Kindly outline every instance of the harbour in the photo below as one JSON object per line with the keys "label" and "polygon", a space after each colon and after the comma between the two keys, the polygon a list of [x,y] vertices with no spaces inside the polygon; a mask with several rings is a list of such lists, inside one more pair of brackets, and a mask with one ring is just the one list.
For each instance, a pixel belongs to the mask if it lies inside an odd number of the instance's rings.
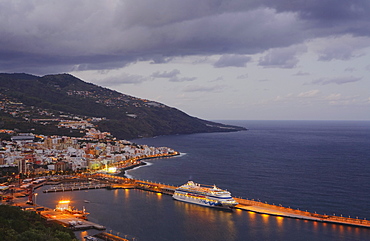
{"label": "harbour", "polygon": [[[56,200],[67,197],[71,199],[74,205],[80,209],[84,206],[90,214],[88,217],[89,221],[99,224],[103,224],[106,228],[105,232],[130,240],[167,240],[163,237],[168,237],[168,240],[193,240],[194,236],[202,240],[255,240],[261,237],[263,239],[286,240],[287,236],[291,237],[295,234],[305,236],[314,235],[319,240],[326,240],[330,237],[335,237],[339,234],[357,238],[348,240],[363,240],[369,233],[370,229],[357,226],[346,225],[317,221],[311,221],[288,217],[271,215],[235,208],[231,212],[173,200],[172,196],[157,192],[134,188],[101,189],[67,192],[45,193],[39,190],[40,205],[50,206]],[[79,231],[81,237],[88,235],[95,235],[100,230],[92,229]],[[202,232],[199,226],[207,228],[208,232]],[[254,230],[267,230],[262,233]],[[83,201],[90,200],[89,204]],[[302,240],[296,238],[292,240]]]}
{"label": "harbour", "polygon": [[[257,213],[290,218],[319,222],[331,223],[343,225],[347,225],[366,228],[370,228],[370,220],[347,217],[314,213],[313,213],[279,205],[270,204],[257,201],[234,197],[234,199],[239,203],[232,209],[238,209]],[[173,195],[175,191],[178,187],[166,184],[128,178],[106,174],[97,173],[95,174],[86,176],[83,178],[94,178],[95,182],[88,185],[84,182],[67,185],[65,184],[61,187],[55,187],[43,190],[44,193],[54,192],[79,191],[84,190],[105,188],[112,189],[134,189],[132,188],[168,195]],[[104,183],[96,183],[98,179],[106,181]],[[92,226],[86,226],[91,228]]]}
{"label": "harbour", "polygon": [[[158,159],[148,168],[139,168],[126,173],[130,178],[116,176],[112,179],[101,174],[97,176],[73,176],[88,182],[88,178],[96,178],[102,183],[109,183],[107,188],[52,192],[42,192],[50,187],[68,183],[56,181],[42,187],[38,191],[37,203],[47,207],[55,206],[54,201],[62,197],[70,197],[80,209],[84,204],[89,212],[91,209],[90,221],[99,224],[105,224],[108,233],[131,234],[141,240],[160,240],[164,237],[172,237],[168,240],[193,240],[195,236],[201,240],[303,240],[298,237],[308,237],[312,240],[365,240],[369,235],[369,229],[366,220],[369,216],[366,204],[368,200],[366,166],[367,162],[357,158],[355,162],[351,163],[352,159],[346,157],[348,150],[347,146],[339,146],[336,155],[349,160],[342,162],[338,159],[327,161],[307,157],[313,150],[309,148],[298,152],[290,147],[292,159],[285,151],[273,157],[273,161],[266,163],[263,157],[245,158],[255,155],[255,151],[245,154],[235,151],[229,166],[221,165],[225,163],[226,158],[219,158],[220,162],[202,161],[206,159],[216,160],[216,156],[221,156],[224,151],[198,152],[195,148],[190,151],[184,148],[183,153],[193,152],[200,157],[193,160],[194,156],[187,154],[171,159]],[[192,178],[202,183],[215,184],[230,190],[239,204],[229,213],[186,203],[174,201],[171,196],[177,186]],[[167,138],[177,150],[185,143],[192,143],[198,147],[202,145],[197,140],[200,136],[179,136],[178,146],[169,136],[152,140],[162,145],[169,145],[161,140]],[[272,139],[270,144],[264,139],[256,145],[268,148],[277,141]],[[221,134],[220,142],[213,142],[215,134],[208,141],[215,146],[225,142],[225,136]],[[334,172],[314,172],[308,168],[316,166],[320,170],[332,168]],[[90,235],[99,230],[93,228],[85,231]],[[255,149],[245,146],[243,150],[254,151]],[[198,227],[209,230],[205,232],[199,232]],[[259,136],[250,132],[253,140]],[[163,182],[177,183],[178,185],[168,185]],[[305,155],[297,159],[297,153]],[[267,151],[258,150],[258,153],[267,153]],[[346,172],[339,171],[345,169],[350,171]],[[270,202],[261,201],[255,197]],[[232,173],[233,178],[227,177]],[[324,153],[323,158],[329,156]],[[251,198],[240,197],[246,195]],[[291,146],[290,142],[285,146]]]}
{"label": "harbour", "polygon": [[[344,225],[358,226],[359,227],[370,228],[370,220],[354,218],[320,214],[290,208],[277,205],[269,204],[253,200],[238,198],[233,197],[239,204],[234,207],[242,210],[250,211],[258,213],[291,218],[312,221],[332,223]],[[129,180],[139,184],[136,184],[138,188],[143,190],[165,194],[169,195],[173,195],[174,191],[177,187],[165,184],[158,183],[154,183],[149,181],[135,180]],[[114,179],[122,180],[122,177],[116,177],[112,176],[108,178]]]}

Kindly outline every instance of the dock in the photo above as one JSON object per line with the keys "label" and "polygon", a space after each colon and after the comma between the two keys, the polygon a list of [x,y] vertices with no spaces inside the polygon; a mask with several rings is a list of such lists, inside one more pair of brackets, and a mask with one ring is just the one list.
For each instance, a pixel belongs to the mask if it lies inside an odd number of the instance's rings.
{"label": "dock", "polygon": [[[278,206],[265,203],[258,201],[233,197],[239,204],[234,207],[234,209],[249,211],[257,213],[290,218],[312,221],[330,223],[343,225],[347,225],[366,228],[370,228],[370,220],[346,217],[313,213],[306,211],[284,207],[280,205]],[[43,192],[71,191],[75,191],[87,189],[97,189],[101,188],[116,189],[131,189],[133,188],[153,192],[169,195],[173,195],[177,187],[166,184],[134,179],[106,174],[101,173],[97,173],[89,176],[100,180],[104,180],[106,183],[91,183],[87,185],[83,183],[74,184],[69,186],[64,184],[63,187],[59,186],[55,186]]]}
{"label": "dock", "polygon": [[337,224],[355,226],[359,227],[370,228],[370,221],[365,219],[352,218],[332,215],[324,215],[296,209],[289,208],[281,206],[273,205],[251,200],[249,200],[238,198],[234,198],[239,204],[234,208],[238,209],[255,212],[255,213],[266,214],[276,216],[291,218],[305,220]]}
{"label": "dock", "polygon": [[[280,206],[264,203],[263,202],[233,197],[239,204],[233,208],[257,213],[283,217],[290,218],[312,221],[330,223],[344,225],[354,226],[366,228],[370,228],[370,221],[365,219],[352,218],[332,215],[324,215]],[[103,174],[97,174],[103,176],[106,178],[119,180],[127,182],[131,182],[132,185],[136,185],[137,189],[171,195],[173,194],[177,187],[165,184],[133,179],[131,179]]]}
{"label": "dock", "polygon": [[137,185],[135,184],[114,184],[106,188],[111,189],[136,189],[137,187]]}
{"label": "dock", "polygon": [[52,192],[56,192],[75,191],[82,190],[106,188],[111,185],[107,184],[97,183],[74,183],[72,184],[62,184],[56,185],[50,188],[43,190],[44,193]]}
{"label": "dock", "polygon": [[12,206],[17,206],[24,210],[36,212],[43,217],[48,221],[58,223],[75,231],[80,230],[96,229],[97,230],[105,230],[106,227],[92,222],[84,219],[79,215],[76,216],[69,212],[57,211],[53,209],[46,207],[38,205],[26,204],[24,198],[21,200],[17,200],[17,202],[12,203]]}
{"label": "dock", "polygon": [[75,217],[74,215],[63,212],[60,212],[52,210],[46,209],[45,211],[41,211],[38,213],[49,221],[55,222],[60,224],[73,230],[84,230],[91,229],[103,230],[107,229],[103,226],[86,220]]}

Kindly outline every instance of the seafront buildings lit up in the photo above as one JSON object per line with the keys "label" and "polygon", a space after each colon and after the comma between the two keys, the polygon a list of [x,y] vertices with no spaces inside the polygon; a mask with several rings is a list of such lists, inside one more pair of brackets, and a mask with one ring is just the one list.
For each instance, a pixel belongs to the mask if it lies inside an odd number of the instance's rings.
{"label": "seafront buildings lit up", "polygon": [[3,167],[13,167],[17,166],[19,173],[26,175],[49,174],[75,172],[91,170],[101,170],[101,169],[113,171],[115,168],[108,168],[111,164],[119,163],[124,164],[125,161],[129,161],[136,158],[140,158],[148,156],[157,156],[175,153],[173,149],[166,147],[150,147],[146,145],[137,145],[125,140],[116,140],[109,132],[104,132],[91,128],[86,133],[85,137],[47,136],[28,134],[13,136],[11,141],[2,141],[0,147],[0,165]]}

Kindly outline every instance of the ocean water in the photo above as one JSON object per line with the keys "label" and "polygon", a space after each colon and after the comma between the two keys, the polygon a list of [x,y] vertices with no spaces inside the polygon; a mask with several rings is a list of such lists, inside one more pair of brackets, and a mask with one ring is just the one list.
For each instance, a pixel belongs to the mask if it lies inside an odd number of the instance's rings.
{"label": "ocean water", "polygon": [[[169,146],[182,153],[179,157],[149,160],[151,164],[126,172],[134,178],[176,185],[181,185],[190,179],[201,184],[215,184],[221,188],[231,191],[232,195],[324,214],[331,214],[370,219],[370,121],[223,121],[223,123],[245,126],[249,131],[226,133],[214,133],[170,136],[132,140],[136,143],[154,146]],[[81,208],[84,204],[90,213],[90,220],[106,226],[113,232],[140,240],[370,240],[370,229],[314,222],[256,214],[244,211],[227,212],[175,201],[171,197],[138,190],[94,190],[67,193],[39,194],[38,203],[52,207],[62,197],[74,199],[75,206]],[[91,203],[82,203],[87,198]]]}

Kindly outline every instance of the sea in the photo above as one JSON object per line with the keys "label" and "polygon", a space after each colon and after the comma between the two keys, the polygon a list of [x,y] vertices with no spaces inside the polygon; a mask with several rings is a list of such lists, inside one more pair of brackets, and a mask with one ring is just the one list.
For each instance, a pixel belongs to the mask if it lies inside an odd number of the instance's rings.
{"label": "sea", "polygon": [[[247,127],[247,131],[164,136],[132,140],[133,143],[158,147],[168,146],[182,153],[178,157],[147,160],[147,165],[128,171],[124,174],[132,178],[179,186],[190,180],[203,184],[216,185],[231,192],[233,196],[257,200],[267,203],[325,214],[365,219],[370,219],[370,121],[217,121],[223,123]],[[88,219],[107,227],[107,232],[132,240],[151,241],[185,241],[198,240],[202,241],[221,240],[239,241],[250,240],[274,240],[303,241],[310,240],[327,241],[370,240],[370,228],[365,228],[285,218],[238,210],[226,211],[176,201],[170,196],[139,190],[94,190],[57,193],[44,193],[39,189],[36,203],[53,208],[61,198],[69,198],[78,209],[85,208],[90,214]],[[99,232],[94,230],[90,230],[76,233],[79,238]]]}

